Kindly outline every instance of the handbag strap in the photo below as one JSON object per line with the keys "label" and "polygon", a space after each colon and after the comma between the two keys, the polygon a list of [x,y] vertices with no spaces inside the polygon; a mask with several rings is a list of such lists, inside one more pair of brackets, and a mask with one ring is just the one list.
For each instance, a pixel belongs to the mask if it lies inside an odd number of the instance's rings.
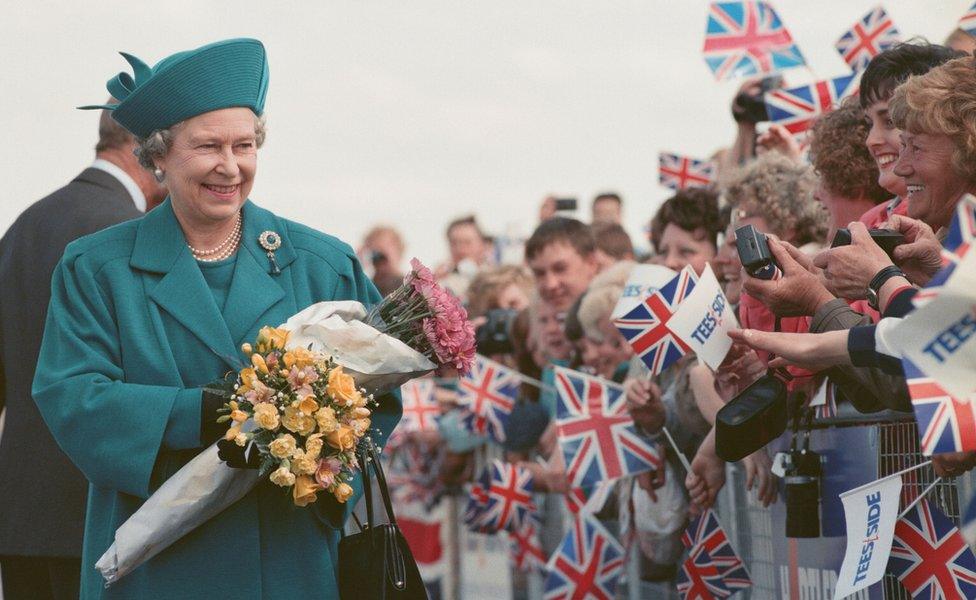
{"label": "handbag strap", "polygon": [[397,525],[387,484],[384,471],[378,457],[372,440],[368,438],[360,446],[357,453],[363,475],[363,485],[367,516],[367,529],[377,526],[374,515],[371,468],[375,475],[381,498],[387,513],[389,524]]}

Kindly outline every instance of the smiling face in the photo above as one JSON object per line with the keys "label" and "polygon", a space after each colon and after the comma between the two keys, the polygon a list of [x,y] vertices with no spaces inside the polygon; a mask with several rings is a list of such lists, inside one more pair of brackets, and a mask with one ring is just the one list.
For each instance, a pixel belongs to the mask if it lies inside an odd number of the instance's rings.
{"label": "smiling face", "polygon": [[678,272],[687,265],[691,265],[697,275],[701,275],[707,262],[713,259],[716,254],[716,248],[707,237],[704,229],[700,228],[691,233],[672,223],[668,223],[662,233],[661,238],[657,245],[658,254],[656,262]]}
{"label": "smiling face", "polygon": [[582,349],[581,356],[583,364],[591,368],[598,375],[606,379],[611,379],[620,365],[631,358],[633,351],[623,336],[611,322],[609,318],[605,316],[598,321],[599,339],[589,336],[585,336],[581,345]]}
{"label": "smiling face", "polygon": [[546,245],[528,261],[536,282],[538,293],[542,300],[559,311],[565,312],[580,295],[584,292],[597,271],[597,264],[593,253],[584,258],[569,242],[558,240]]}
{"label": "smiling face", "polygon": [[878,183],[883,188],[895,195],[904,198],[907,192],[904,180],[893,171],[900,152],[900,131],[894,125],[888,113],[888,100],[876,101],[870,106],[865,111],[870,122],[870,129],[866,142],[868,149],[878,165],[879,171]]}
{"label": "smiling face", "polygon": [[951,160],[955,147],[951,139],[946,134],[935,134],[902,132],[901,136],[903,148],[894,170],[899,175],[904,178],[906,184],[909,216],[924,222],[936,230],[949,224],[957,201],[967,190],[967,182],[952,169]]}
{"label": "smiling face", "polygon": [[246,200],[253,185],[257,162],[256,116],[249,108],[227,108],[198,115],[174,127],[171,147],[163,158],[156,161],[157,167],[163,170],[175,213],[186,224],[211,227],[234,218]]}

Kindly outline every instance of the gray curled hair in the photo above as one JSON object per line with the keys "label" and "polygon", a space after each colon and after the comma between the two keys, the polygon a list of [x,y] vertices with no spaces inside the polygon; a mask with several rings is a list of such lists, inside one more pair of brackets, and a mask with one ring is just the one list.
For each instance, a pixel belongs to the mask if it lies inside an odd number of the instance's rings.
{"label": "gray curled hair", "polygon": [[[181,122],[167,128],[156,130],[143,139],[137,139],[137,145],[133,152],[137,158],[140,165],[149,171],[153,171],[156,167],[155,160],[164,157],[171,148],[175,129],[183,123]],[[266,118],[262,116],[255,120],[255,142],[258,149],[262,146],[266,137]]]}

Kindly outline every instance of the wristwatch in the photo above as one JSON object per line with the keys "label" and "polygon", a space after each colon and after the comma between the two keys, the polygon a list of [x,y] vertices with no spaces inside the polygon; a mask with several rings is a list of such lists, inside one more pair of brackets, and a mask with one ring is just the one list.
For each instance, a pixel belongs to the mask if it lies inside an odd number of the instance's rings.
{"label": "wristwatch", "polygon": [[875,310],[880,310],[879,305],[879,297],[880,289],[888,279],[898,276],[905,277],[904,272],[898,267],[894,265],[889,265],[880,270],[871,280],[866,291],[866,296],[869,306]]}

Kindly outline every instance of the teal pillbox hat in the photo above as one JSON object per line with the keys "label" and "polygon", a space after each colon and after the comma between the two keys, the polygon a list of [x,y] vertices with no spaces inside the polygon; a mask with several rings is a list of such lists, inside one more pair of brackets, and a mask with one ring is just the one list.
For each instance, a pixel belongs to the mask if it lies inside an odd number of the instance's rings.
{"label": "teal pillbox hat", "polygon": [[155,130],[167,128],[186,119],[211,111],[234,107],[248,107],[260,116],[263,111],[269,76],[264,45],[256,39],[238,38],[217,42],[167,57],[151,68],[138,58],[126,53],[121,53],[133,69],[133,76],[123,71],[108,81],[107,89],[119,104],[79,107],[83,109],[108,109],[119,124],[139,138],[146,138]]}

